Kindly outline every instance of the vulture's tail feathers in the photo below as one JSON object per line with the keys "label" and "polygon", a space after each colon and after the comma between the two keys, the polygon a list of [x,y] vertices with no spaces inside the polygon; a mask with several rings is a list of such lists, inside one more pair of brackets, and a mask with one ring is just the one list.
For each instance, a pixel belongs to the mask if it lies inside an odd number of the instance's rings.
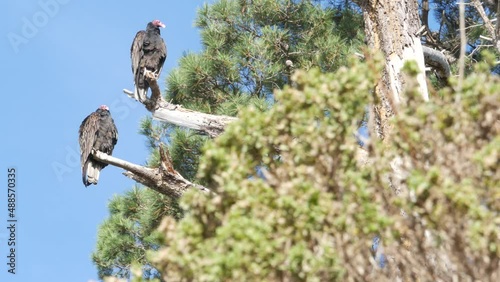
{"label": "vulture's tail feathers", "polygon": [[139,88],[136,84],[134,94],[135,99],[142,103],[143,102],[147,99],[147,88],[143,89]]}
{"label": "vulture's tail feathers", "polygon": [[96,185],[98,182],[100,174],[100,170],[102,169],[102,166],[91,161],[90,160],[87,164],[85,170],[84,168],[83,180],[85,186],[88,186],[92,184]]}
{"label": "vulture's tail feathers", "polygon": [[87,176],[88,162],[82,166],[82,180],[83,184],[87,187],[89,185],[90,185],[87,181]]}
{"label": "vulture's tail feathers", "polygon": [[146,68],[139,68],[136,73],[135,76],[135,88],[134,95],[135,99],[142,103],[142,102],[146,101],[147,97],[147,93],[149,86],[145,78],[145,76]]}
{"label": "vulture's tail feathers", "polygon": [[141,101],[139,99],[139,89],[136,83],[135,86],[134,93],[134,97],[137,101]]}

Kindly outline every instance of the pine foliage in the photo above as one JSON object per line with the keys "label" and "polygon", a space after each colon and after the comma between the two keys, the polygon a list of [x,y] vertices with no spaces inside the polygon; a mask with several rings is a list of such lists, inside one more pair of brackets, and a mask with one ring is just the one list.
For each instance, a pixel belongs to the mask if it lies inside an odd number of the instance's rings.
{"label": "pine foliage", "polygon": [[[362,17],[349,9],[335,9],[330,5],[321,5],[311,1],[260,0],[254,1],[236,1],[222,0],[200,8],[195,25],[200,28],[203,51],[199,53],[189,53],[179,60],[179,66],[170,72],[166,80],[167,90],[167,99],[176,104],[181,104],[185,107],[208,113],[236,116],[240,110],[250,105],[261,111],[266,111],[274,102],[273,90],[281,89],[290,82],[291,73],[297,68],[306,69],[313,67],[319,68],[324,72],[332,71],[345,64],[347,56],[362,43],[361,25]],[[193,181],[198,168],[200,147],[208,139],[197,137],[184,129],[169,131],[168,143],[173,154],[174,163],[181,174]],[[349,27],[345,23],[349,21],[349,16],[352,21]],[[287,66],[287,60],[293,64]]]}
{"label": "pine foliage", "polygon": [[[297,68],[306,69],[318,67],[325,71],[331,71],[346,63],[346,55],[362,42],[360,34],[356,33],[356,37],[342,37],[338,34],[343,34],[333,21],[341,12],[330,7],[323,7],[310,1],[268,0],[242,1],[221,0],[199,9],[196,25],[201,31],[201,37],[204,50],[197,54],[188,54],[180,60],[179,67],[170,73],[167,79],[167,97],[179,104],[205,111],[215,113],[218,106],[235,96],[247,95],[265,99],[271,97],[275,89],[280,89],[285,85],[290,83],[290,73]],[[358,26],[343,27],[347,30],[360,30],[360,16],[353,13],[352,18],[358,20]],[[288,59],[294,66],[287,66]]]}
{"label": "pine foliage", "polygon": [[112,276],[125,278],[129,277],[132,264],[141,264],[144,277],[153,277],[158,276],[158,272],[150,264],[146,258],[146,251],[157,249],[161,241],[159,235],[156,231],[161,218],[167,216],[178,219],[182,217],[176,202],[165,196],[161,195],[149,189],[135,187],[124,195],[116,195],[108,204],[110,215],[101,225],[98,232],[96,249],[92,255],[92,259],[98,270],[99,277]]}

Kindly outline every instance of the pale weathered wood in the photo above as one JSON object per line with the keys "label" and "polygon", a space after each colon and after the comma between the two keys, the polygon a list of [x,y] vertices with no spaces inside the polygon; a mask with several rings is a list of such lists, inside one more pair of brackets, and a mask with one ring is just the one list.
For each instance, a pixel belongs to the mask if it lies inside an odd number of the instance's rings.
{"label": "pale weathered wood", "polygon": [[406,62],[412,60],[418,63],[419,73],[417,76],[418,88],[424,100],[428,100],[428,91],[425,76],[425,67],[423,51],[419,36],[420,25],[420,21],[418,13],[418,4],[416,0],[403,0],[399,1],[387,0],[356,0],[355,2],[362,8],[365,25],[365,32],[368,45],[374,50],[380,50],[386,58],[386,64],[381,79],[375,90],[379,102],[375,111],[378,126],[375,132],[382,139],[389,135],[390,130],[387,120],[397,111],[397,107],[404,101],[405,80],[401,72],[402,68]]}
{"label": "pale weathered wood", "polygon": [[188,189],[194,188],[206,193],[210,193],[209,189],[201,185],[195,184],[187,180],[178,173],[173,167],[166,148],[160,147],[161,165],[157,168],[151,168],[142,166],[111,156],[99,151],[93,151],[92,155],[94,159],[107,164],[119,167],[125,170],[124,175],[162,194],[177,198],[181,197]]}
{"label": "pale weathered wood", "polygon": [[[151,97],[147,99],[143,103],[147,109],[151,112],[153,118],[160,121],[195,130],[214,138],[223,133],[227,125],[232,122],[237,120],[237,118],[223,115],[213,115],[182,108],[182,106],[169,103],[163,99],[163,98],[155,77],[150,76],[146,76],[152,92]],[[125,94],[134,99],[134,93],[128,90],[124,89]]]}
{"label": "pale weathered wood", "polygon": [[162,100],[165,104],[154,111],[152,113],[153,118],[165,122],[171,123],[183,127],[195,130],[214,138],[223,133],[226,127],[229,123],[237,120],[237,118],[228,116],[222,116],[212,115],[194,111],[180,107],[173,106],[175,108],[171,109],[172,105]]}

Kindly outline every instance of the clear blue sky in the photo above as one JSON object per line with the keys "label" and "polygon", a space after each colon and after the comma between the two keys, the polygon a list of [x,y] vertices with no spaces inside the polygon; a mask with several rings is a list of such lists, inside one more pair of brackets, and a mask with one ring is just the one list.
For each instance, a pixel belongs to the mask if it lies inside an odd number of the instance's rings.
{"label": "clear blue sky", "polygon": [[[119,139],[113,155],[142,165],[148,156],[144,137],[137,134],[140,120],[149,113],[143,107],[122,94],[122,88],[132,89],[133,85],[129,55],[130,46],[136,32],[141,29],[152,19],[161,19],[168,26],[161,31],[168,47],[168,55],[161,79],[162,88],[166,74],[175,66],[184,52],[197,51],[201,48],[198,30],[193,26],[196,10],[206,1],[124,1],[26,0],[22,1],[2,1],[0,32],[2,36],[0,51],[2,82],[0,168],[0,281],[39,281],[64,282],[97,280],[96,270],[91,261],[91,254],[94,249],[99,224],[108,216],[107,205],[112,196],[131,188],[135,183],[122,175],[120,169],[109,167],[103,170],[99,184],[85,189],[81,181],[78,145],[78,127],[84,118],[102,104],[109,106],[119,131]],[[16,237],[16,275],[7,273],[9,231],[7,227],[7,170],[10,166],[17,168]]]}

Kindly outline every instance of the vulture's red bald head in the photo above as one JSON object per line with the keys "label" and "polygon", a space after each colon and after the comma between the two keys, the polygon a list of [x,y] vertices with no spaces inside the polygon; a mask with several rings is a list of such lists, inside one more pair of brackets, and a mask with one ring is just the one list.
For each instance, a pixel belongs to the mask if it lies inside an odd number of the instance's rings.
{"label": "vulture's red bald head", "polygon": [[159,20],[153,20],[152,23],[155,27],[160,27],[165,28],[165,24],[164,24]]}
{"label": "vulture's red bald head", "polygon": [[99,109],[109,111],[109,107],[106,105],[101,105],[99,108]]}

